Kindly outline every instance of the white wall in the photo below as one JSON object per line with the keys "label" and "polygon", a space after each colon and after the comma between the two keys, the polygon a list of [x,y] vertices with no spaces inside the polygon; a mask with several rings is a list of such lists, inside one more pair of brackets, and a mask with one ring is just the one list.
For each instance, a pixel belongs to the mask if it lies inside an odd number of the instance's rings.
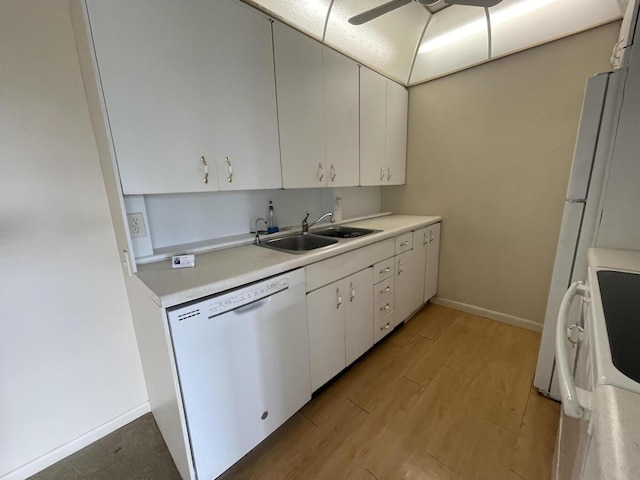
{"label": "white wall", "polygon": [[0,319],[0,478],[23,478],[137,416],[148,407],[144,381],[95,144],[85,100],[66,0],[0,0]]}
{"label": "white wall", "polygon": [[[334,210],[334,195],[340,195],[343,199],[343,219],[351,218],[380,212],[381,194],[381,187],[350,187],[338,189],[327,188],[198,193],[155,195],[145,195],[144,200],[153,248],[157,249],[181,244],[246,234],[254,229],[255,221],[258,217],[266,218],[269,200],[273,201],[280,227],[299,226],[307,210],[311,211],[310,222],[327,212]],[[140,211],[140,196],[127,197],[127,208],[129,212]],[[138,257],[151,254],[150,246],[134,245]]]}

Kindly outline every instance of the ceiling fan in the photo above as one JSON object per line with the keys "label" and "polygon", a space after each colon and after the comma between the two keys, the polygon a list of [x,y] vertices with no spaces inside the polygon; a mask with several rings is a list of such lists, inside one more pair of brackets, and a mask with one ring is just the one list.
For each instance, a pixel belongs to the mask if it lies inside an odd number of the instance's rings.
{"label": "ceiling fan", "polygon": [[[429,6],[438,2],[440,0],[391,0],[391,1],[352,17],[348,20],[350,24],[356,25],[360,25],[412,2],[415,1],[423,6]],[[474,6],[486,8],[497,5],[501,0],[444,0],[444,3],[451,5],[455,5]]]}

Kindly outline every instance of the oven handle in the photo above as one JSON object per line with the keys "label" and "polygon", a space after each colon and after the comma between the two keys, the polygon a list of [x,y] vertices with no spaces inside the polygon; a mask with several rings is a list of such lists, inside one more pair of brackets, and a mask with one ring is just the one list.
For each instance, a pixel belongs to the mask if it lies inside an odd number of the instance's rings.
{"label": "oven handle", "polygon": [[574,379],[570,372],[569,359],[569,353],[566,346],[566,341],[569,311],[573,301],[576,296],[580,296],[584,297],[587,293],[587,288],[582,281],[572,283],[564,296],[560,307],[556,329],[556,366],[557,370],[562,403],[562,407],[566,415],[573,418],[582,418],[584,412],[583,408],[588,407],[588,403],[584,397],[576,388]]}

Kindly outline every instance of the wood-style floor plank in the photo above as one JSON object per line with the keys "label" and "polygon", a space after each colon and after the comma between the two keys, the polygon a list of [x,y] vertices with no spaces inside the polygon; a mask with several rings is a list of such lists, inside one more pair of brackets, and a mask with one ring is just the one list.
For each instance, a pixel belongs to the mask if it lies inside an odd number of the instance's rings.
{"label": "wood-style floor plank", "polygon": [[404,326],[356,362],[276,432],[223,475],[224,480],[249,479],[458,480],[465,479],[549,480],[559,412],[558,404],[539,395],[531,386],[540,338],[539,334],[436,305],[428,305]]}

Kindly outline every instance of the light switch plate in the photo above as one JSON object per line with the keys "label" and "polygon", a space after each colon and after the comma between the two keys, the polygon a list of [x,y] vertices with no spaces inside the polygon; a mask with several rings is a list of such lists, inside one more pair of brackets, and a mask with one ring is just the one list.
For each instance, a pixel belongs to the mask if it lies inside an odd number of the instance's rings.
{"label": "light switch plate", "polygon": [[172,256],[171,263],[172,261],[172,268],[182,268],[195,267],[195,255],[182,255],[178,256]]}

